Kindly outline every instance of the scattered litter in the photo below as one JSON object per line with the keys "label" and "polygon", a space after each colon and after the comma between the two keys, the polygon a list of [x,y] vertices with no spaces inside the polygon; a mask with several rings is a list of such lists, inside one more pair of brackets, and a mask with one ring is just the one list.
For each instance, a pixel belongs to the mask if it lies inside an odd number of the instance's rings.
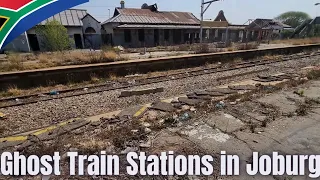
{"label": "scattered litter", "polygon": [[0,112],[0,119],[4,119],[5,118],[5,114]]}
{"label": "scattered litter", "polygon": [[92,123],[91,121],[91,126],[92,126],[96,127],[101,125],[101,121],[93,121]]}
{"label": "scattered litter", "polygon": [[219,62],[218,61],[218,65],[221,65],[223,63]]}
{"label": "scattered litter", "polygon": [[51,90],[49,94],[52,95],[59,95],[59,92],[55,90],[52,91]]}
{"label": "scattered litter", "polygon": [[128,75],[124,77],[126,78],[139,77],[143,76],[140,74],[132,74],[134,75]]}
{"label": "scattered litter", "polygon": [[21,100],[17,98],[16,97],[15,101],[18,102]]}
{"label": "scattered litter", "polygon": [[175,80],[174,79],[176,78],[172,76],[171,79]]}
{"label": "scattered litter", "polygon": [[142,125],[145,127],[151,127],[151,124],[150,123],[144,122]]}
{"label": "scattered litter", "polygon": [[171,102],[172,103],[179,103],[179,101],[178,97],[174,97]]}
{"label": "scattered litter", "polygon": [[136,133],[140,130],[131,130],[132,133]]}
{"label": "scattered litter", "polygon": [[180,108],[184,111],[186,111],[190,110],[190,106],[186,105],[184,105]]}
{"label": "scattered litter", "polygon": [[87,91],[88,91],[88,88],[85,88],[82,90]]}
{"label": "scattered litter", "polygon": [[151,141],[150,140],[144,143],[141,143],[139,146],[142,148],[147,148],[151,147]]}
{"label": "scattered litter", "polygon": [[76,148],[70,148],[69,151],[72,152],[77,152],[79,150]]}
{"label": "scattered litter", "polygon": [[134,152],[138,151],[138,148],[136,147],[127,147],[127,148],[119,153],[124,154],[128,154],[130,152]]}
{"label": "scattered litter", "polygon": [[223,109],[225,107],[225,103],[222,101],[220,101],[220,102],[216,104],[216,108],[221,109]]}
{"label": "scattered litter", "polygon": [[184,113],[179,119],[179,120],[184,121],[186,121],[190,119],[190,115],[188,113]]}
{"label": "scattered litter", "polygon": [[237,103],[237,101],[233,102],[230,102],[230,105],[236,105]]}
{"label": "scattered litter", "polygon": [[146,127],[145,129],[145,133],[151,133],[152,131],[150,128]]}

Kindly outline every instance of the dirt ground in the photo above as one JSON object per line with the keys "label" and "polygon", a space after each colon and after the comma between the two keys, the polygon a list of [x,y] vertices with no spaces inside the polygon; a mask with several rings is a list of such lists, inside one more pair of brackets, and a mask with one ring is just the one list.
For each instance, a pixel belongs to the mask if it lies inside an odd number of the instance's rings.
{"label": "dirt ground", "polygon": [[[219,176],[219,170],[215,168],[215,174],[209,177],[184,177],[188,179],[230,179],[234,180],[267,179],[279,179],[279,177],[267,176],[249,176],[244,172],[245,164],[251,161],[252,152],[258,152],[262,154],[269,154],[276,151],[282,154],[318,154],[320,150],[320,137],[318,133],[320,129],[320,80],[313,80],[307,81],[303,80],[293,81],[286,81],[279,86],[262,86],[259,91],[240,90],[237,95],[224,100],[222,105],[218,99],[204,103],[201,99],[177,100],[188,105],[178,105],[175,98],[167,101],[172,103],[155,103],[138,120],[122,119],[121,123],[113,125],[109,123],[115,119],[105,117],[92,122],[91,125],[84,126],[55,139],[44,142],[39,142],[27,147],[24,143],[5,150],[13,150],[17,148],[25,154],[50,154],[54,151],[64,152],[69,151],[77,151],[83,154],[94,154],[103,150],[113,154],[124,154],[131,151],[143,151],[152,154],[158,154],[164,151],[174,151],[178,154],[203,154],[218,155],[221,151],[225,151],[229,154],[239,155],[241,168],[240,176],[229,177]],[[280,179],[290,179],[295,180],[308,178],[306,177],[281,177]],[[227,94],[235,91],[224,89],[218,92]],[[172,114],[171,107],[179,106],[179,110]],[[120,179],[129,179],[123,173]],[[199,89],[196,94],[205,93]],[[51,177],[50,179],[61,179],[61,177]],[[220,166],[217,158],[215,166]],[[62,168],[67,172],[67,164]],[[168,179],[179,179],[179,177],[171,177]],[[154,179],[163,179],[164,177],[157,177]],[[244,88],[251,89],[251,85]],[[136,112],[129,111],[123,114]],[[66,174],[63,178],[69,178]],[[136,179],[142,179],[139,175]],[[153,179],[147,177],[143,179]]]}

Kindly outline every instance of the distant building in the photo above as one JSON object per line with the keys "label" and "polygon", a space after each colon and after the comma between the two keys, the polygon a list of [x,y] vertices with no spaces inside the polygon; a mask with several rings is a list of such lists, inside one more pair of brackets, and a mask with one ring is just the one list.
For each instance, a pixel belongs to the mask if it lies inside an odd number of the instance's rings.
{"label": "distant building", "polygon": [[221,10],[213,21],[203,21],[202,24],[205,31],[204,32],[204,42],[227,42],[228,39],[228,42],[241,42],[243,38],[244,31],[246,27],[246,25],[234,25],[228,22],[227,18],[225,16],[223,11]]}
{"label": "distant building", "polygon": [[260,18],[253,20],[249,20],[249,25],[245,28],[246,32],[246,36],[245,37],[247,41],[265,40],[274,39],[278,39],[281,37],[280,34],[283,30],[293,30],[293,28],[291,26],[287,25],[275,20],[271,19],[261,19]]}
{"label": "distant building", "polygon": [[102,23],[103,32],[106,38],[104,41],[113,45],[121,45],[125,47],[147,47],[163,45],[171,45],[180,44],[188,42],[199,42],[199,36],[200,22],[192,13],[186,12],[164,11],[158,11],[157,4],[151,5],[143,4],[141,9],[135,8],[126,8],[123,0],[121,2],[121,7],[116,8],[113,17]]}
{"label": "distant building", "polygon": [[[38,26],[43,26],[49,21],[55,20],[59,22],[64,26],[65,26],[68,32],[69,38],[73,39],[75,43],[73,48],[81,49],[84,48],[100,48],[101,44],[101,26],[99,22],[89,14],[88,14],[86,10],[76,9],[70,9],[59,13],[41,22]],[[12,42],[7,45],[3,50],[10,51],[20,51],[24,52],[33,51],[41,51],[45,49],[42,42],[40,37],[35,33],[35,27],[33,27]]]}

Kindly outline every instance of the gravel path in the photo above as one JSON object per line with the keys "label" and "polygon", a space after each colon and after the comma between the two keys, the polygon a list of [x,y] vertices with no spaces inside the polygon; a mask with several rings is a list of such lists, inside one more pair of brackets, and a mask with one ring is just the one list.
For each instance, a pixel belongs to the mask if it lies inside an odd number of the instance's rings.
{"label": "gravel path", "polygon": [[[223,77],[250,71],[261,70],[267,68],[271,69],[266,73],[291,72],[295,72],[302,67],[319,64],[319,57],[314,57],[310,58],[304,58],[304,59],[288,61],[274,64],[243,69],[204,75],[166,82],[157,83],[143,86],[140,88],[145,88],[164,87],[165,92],[149,95],[138,96],[122,98],[118,98],[121,91],[117,90],[99,93],[53,100],[20,106],[4,108],[0,109],[0,112],[7,114],[7,119],[2,121],[0,127],[0,136],[16,133],[49,125],[58,122],[67,120],[72,118],[85,117],[96,115],[140,104],[152,102],[160,98],[172,97],[176,95],[183,94],[199,89],[212,88],[220,84],[215,79],[219,77]],[[244,79],[251,78],[256,75],[252,74],[244,76],[232,78],[232,81],[237,81]],[[223,82],[228,83],[230,79]]]}

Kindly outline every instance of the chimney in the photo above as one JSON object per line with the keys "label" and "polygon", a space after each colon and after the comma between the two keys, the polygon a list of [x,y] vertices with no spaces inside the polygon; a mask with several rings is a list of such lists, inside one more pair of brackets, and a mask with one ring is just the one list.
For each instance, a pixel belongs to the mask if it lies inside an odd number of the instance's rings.
{"label": "chimney", "polygon": [[125,1],[123,0],[120,1],[121,9],[124,9],[125,7]]}

